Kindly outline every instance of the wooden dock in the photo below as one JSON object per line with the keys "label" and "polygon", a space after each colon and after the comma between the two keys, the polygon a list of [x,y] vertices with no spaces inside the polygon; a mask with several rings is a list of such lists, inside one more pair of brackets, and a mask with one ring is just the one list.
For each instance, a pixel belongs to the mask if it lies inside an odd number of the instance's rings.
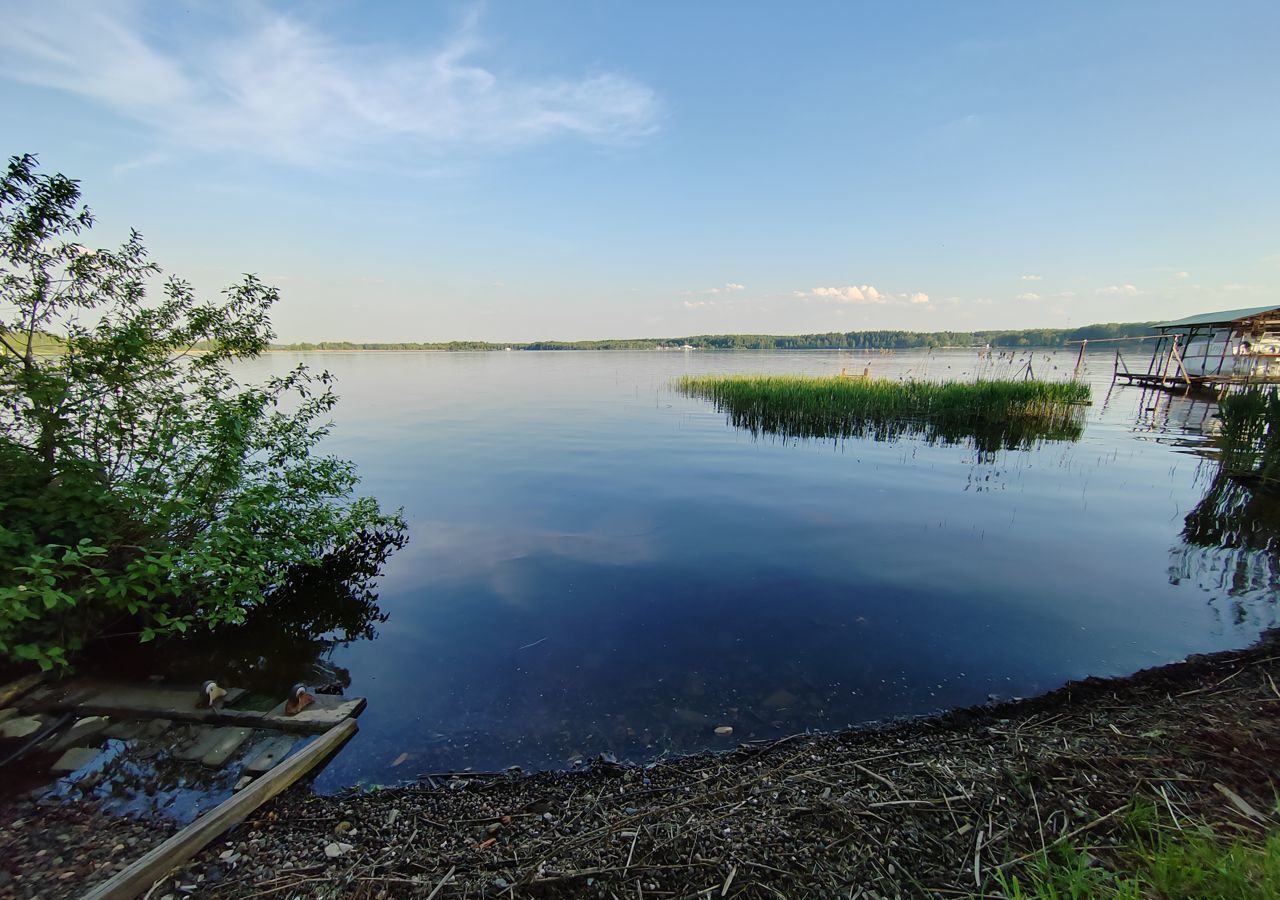
{"label": "wooden dock", "polygon": [[[218,770],[235,761],[243,773],[234,794],[114,876],[83,895],[90,900],[124,900],[144,895],[213,840],[335,754],[357,731],[356,717],[366,706],[365,698],[315,695],[315,701],[297,715],[286,715],[283,703],[267,711],[200,708],[198,687],[116,683],[84,679],[49,684],[34,676],[0,688],[0,718],[9,722],[30,721],[32,737],[44,749],[63,750],[51,773],[73,773],[98,761],[104,740],[142,741],[180,762]],[[246,697],[244,690],[230,689],[222,701],[229,708]],[[260,730],[277,733],[262,740]]]}

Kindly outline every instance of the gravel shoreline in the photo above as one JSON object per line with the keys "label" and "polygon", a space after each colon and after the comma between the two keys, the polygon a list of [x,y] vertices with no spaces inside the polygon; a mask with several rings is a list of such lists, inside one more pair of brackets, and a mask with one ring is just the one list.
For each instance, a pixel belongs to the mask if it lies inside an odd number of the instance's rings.
{"label": "gravel shoreline", "polygon": [[[152,897],[511,897],[876,897],[993,895],[1000,872],[1013,873],[1054,842],[1089,842],[1102,866],[1134,800],[1150,801],[1186,827],[1207,826],[1224,836],[1261,833],[1275,826],[1273,780],[1280,769],[1280,638],[1274,632],[1249,650],[1204,656],[1114,680],[1086,679],[1037,698],[878,728],[811,734],[638,767],[599,760],[583,771],[494,776],[458,776],[446,781],[325,797],[298,786],[262,808],[151,893]],[[81,830],[86,864],[69,877],[34,853],[33,828],[56,832],[50,816],[74,816],[74,810],[0,814],[0,896],[73,896],[166,836],[166,829],[119,822],[135,841],[124,854],[112,833]]]}

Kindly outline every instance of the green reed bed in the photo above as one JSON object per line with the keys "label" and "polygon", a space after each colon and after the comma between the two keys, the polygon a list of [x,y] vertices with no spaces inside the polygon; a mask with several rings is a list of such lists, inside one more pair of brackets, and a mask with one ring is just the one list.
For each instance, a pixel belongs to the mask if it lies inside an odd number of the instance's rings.
{"label": "green reed bed", "polygon": [[1280,392],[1275,388],[1250,387],[1224,396],[1219,403],[1222,425],[1221,442],[1223,471],[1230,475],[1250,477],[1272,486],[1280,485]]}
{"label": "green reed bed", "polygon": [[732,376],[684,376],[675,385],[682,393],[711,401],[736,425],[757,434],[767,433],[796,438],[872,438],[885,441],[912,435],[946,443],[973,442],[980,450],[1026,447],[1044,440],[1078,440],[1083,430],[1083,407],[1091,401],[1090,386],[1079,382],[1050,382],[1031,380],[984,380],[969,382],[898,381],[872,378],[736,375]]}

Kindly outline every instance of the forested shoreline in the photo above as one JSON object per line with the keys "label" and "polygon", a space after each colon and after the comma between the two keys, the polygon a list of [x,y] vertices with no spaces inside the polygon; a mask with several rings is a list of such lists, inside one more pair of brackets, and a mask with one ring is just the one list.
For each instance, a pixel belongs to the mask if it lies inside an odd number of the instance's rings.
{"label": "forested shoreline", "polygon": [[677,349],[686,346],[696,349],[877,350],[959,347],[1060,347],[1071,341],[1143,336],[1152,333],[1155,323],[1102,323],[1067,329],[1042,329],[920,332],[903,330],[879,330],[790,335],[757,335],[747,334],[701,335],[665,338],[611,339],[583,341],[488,342],[484,341],[410,342],[369,342],[331,341],[273,344],[271,349],[290,351],[403,351],[556,350],[644,350]]}

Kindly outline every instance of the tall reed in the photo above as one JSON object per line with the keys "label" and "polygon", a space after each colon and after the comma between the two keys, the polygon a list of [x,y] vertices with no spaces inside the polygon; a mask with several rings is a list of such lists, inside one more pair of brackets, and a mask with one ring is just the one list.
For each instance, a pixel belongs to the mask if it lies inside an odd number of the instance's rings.
{"label": "tall reed", "polygon": [[983,451],[1030,446],[1042,440],[1078,440],[1083,430],[1083,407],[1091,400],[1090,386],[1079,382],[984,380],[969,382],[896,381],[870,378],[736,375],[732,376],[683,376],[675,385],[682,393],[712,401],[734,424],[755,434],[768,433],[801,438],[842,438],[870,437],[885,441],[908,435],[948,443],[970,441]]}
{"label": "tall reed", "polygon": [[1222,462],[1223,471],[1233,476],[1254,478],[1270,486],[1280,486],[1280,392],[1275,388],[1250,387],[1226,395],[1218,402],[1223,425],[1221,434]]}

